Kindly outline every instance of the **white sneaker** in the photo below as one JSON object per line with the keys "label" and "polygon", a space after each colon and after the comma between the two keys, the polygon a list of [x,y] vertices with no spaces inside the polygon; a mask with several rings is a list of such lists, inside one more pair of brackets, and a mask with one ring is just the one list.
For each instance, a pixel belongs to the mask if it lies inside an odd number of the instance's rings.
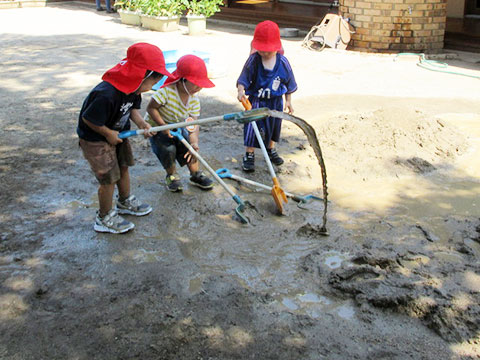
{"label": "white sneaker", "polygon": [[147,204],[143,204],[138,201],[134,195],[130,195],[127,199],[122,202],[117,201],[116,205],[116,209],[119,214],[133,215],[138,216],[143,216],[149,214],[153,210],[151,206]]}
{"label": "white sneaker", "polygon": [[94,230],[98,232],[102,232],[109,233],[118,234],[127,232],[133,229],[135,226],[134,224],[120,217],[115,209],[111,209],[105,217],[101,218],[98,211],[97,214],[94,226]]}

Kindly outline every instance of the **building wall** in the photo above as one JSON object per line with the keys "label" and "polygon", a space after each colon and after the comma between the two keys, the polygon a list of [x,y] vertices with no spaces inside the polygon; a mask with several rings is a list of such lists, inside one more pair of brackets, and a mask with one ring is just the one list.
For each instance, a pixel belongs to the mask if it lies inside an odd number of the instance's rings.
{"label": "building wall", "polygon": [[446,16],[447,0],[340,0],[339,14],[350,19],[356,30],[349,45],[349,49],[362,51],[383,52],[389,53],[396,52],[437,52],[443,49]]}
{"label": "building wall", "polygon": [[447,3],[447,17],[458,18],[462,18],[464,17],[465,7],[465,0],[448,0]]}

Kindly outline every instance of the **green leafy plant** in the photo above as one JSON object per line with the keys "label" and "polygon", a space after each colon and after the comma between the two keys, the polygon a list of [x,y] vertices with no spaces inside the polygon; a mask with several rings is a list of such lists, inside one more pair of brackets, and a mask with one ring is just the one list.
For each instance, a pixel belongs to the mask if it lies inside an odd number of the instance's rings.
{"label": "green leafy plant", "polygon": [[185,9],[185,5],[183,1],[173,0],[140,0],[140,8],[143,14],[148,15],[154,16],[169,17],[182,15],[182,14]]}
{"label": "green leafy plant", "polygon": [[116,0],[113,6],[117,9],[134,12],[136,12],[140,10],[139,5],[139,0]]}
{"label": "green leafy plant", "polygon": [[224,4],[224,0],[184,0],[186,7],[188,11],[187,15],[202,15],[208,18],[215,14],[215,13],[220,11],[220,5]]}

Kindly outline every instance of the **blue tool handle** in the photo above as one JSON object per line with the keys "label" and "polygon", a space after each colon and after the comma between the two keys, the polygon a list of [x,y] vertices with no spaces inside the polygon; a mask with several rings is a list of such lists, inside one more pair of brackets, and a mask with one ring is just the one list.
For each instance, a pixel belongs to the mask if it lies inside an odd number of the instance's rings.
{"label": "blue tool handle", "polygon": [[232,178],[232,174],[230,172],[227,168],[221,168],[217,170],[216,171],[217,175],[221,178]]}
{"label": "blue tool handle", "polygon": [[138,135],[137,132],[137,130],[128,130],[130,131],[126,131],[120,132],[118,136],[120,139],[124,139],[133,136]]}
{"label": "blue tool handle", "polygon": [[238,195],[236,195],[232,197],[235,202],[240,205],[244,206],[244,203]]}
{"label": "blue tool handle", "polygon": [[175,137],[176,137],[180,140],[184,140],[184,138],[182,134],[180,129],[172,129],[174,130],[170,130],[170,134]]}

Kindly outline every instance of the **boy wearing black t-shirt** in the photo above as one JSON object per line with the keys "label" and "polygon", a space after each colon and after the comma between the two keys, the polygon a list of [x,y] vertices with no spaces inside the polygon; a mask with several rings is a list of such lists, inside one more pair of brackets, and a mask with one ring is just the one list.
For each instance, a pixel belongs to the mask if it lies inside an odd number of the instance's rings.
{"label": "boy wearing black t-shirt", "polygon": [[[127,57],[103,75],[102,82],[93,89],[84,101],[79,117],[77,132],[81,149],[99,183],[98,195],[99,201],[99,207],[94,226],[95,232],[124,233],[134,228],[134,224],[122,218],[119,214],[124,214],[141,216],[149,214],[152,210],[151,206],[139,202],[134,195],[130,195],[130,179],[128,167],[134,165],[134,160],[129,140],[117,137],[120,131],[130,130],[130,119],[141,129],[149,130],[151,126],[144,120],[139,111],[141,104],[141,93],[148,91],[165,75],[170,75],[166,70],[163,54],[159,48],[153,45],[145,43],[138,43],[129,47],[127,51]],[[118,189],[118,199],[115,209],[112,205],[115,185]],[[146,131],[145,138],[153,135]]]}

